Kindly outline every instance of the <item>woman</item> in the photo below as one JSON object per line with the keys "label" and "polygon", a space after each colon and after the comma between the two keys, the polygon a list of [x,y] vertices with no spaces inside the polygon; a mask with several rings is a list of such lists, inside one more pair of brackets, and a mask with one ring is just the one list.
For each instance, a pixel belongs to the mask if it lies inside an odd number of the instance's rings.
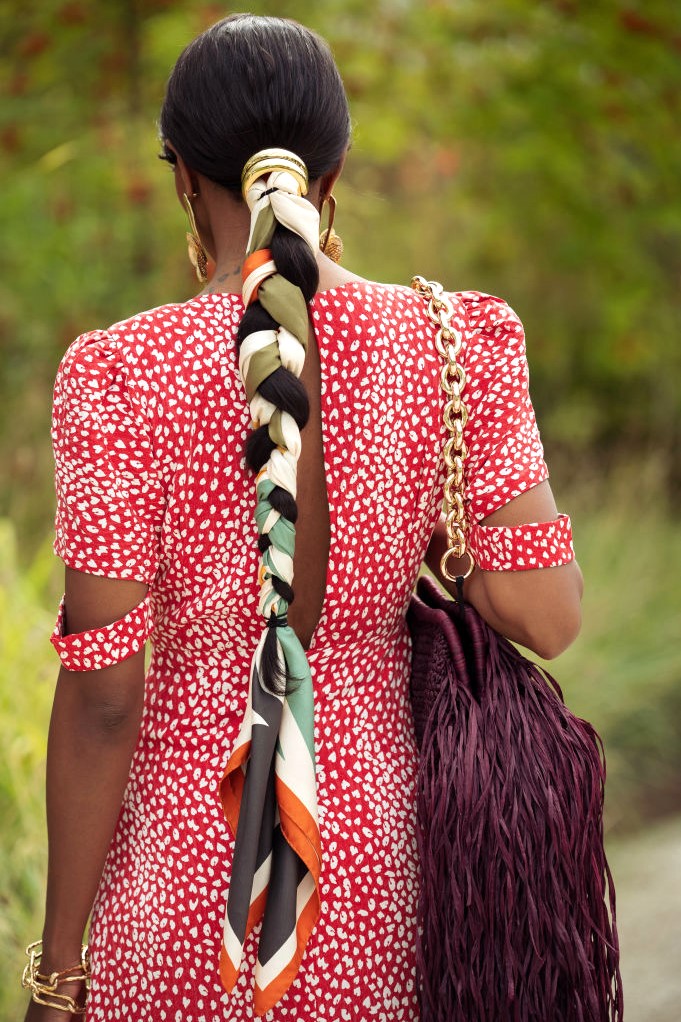
{"label": "woman", "polygon": [[[416,755],[408,696],[410,648],[403,614],[421,562],[437,571],[446,536],[439,518],[443,481],[439,358],[423,300],[409,289],[364,281],[318,251],[319,212],[341,173],[351,133],[346,98],[327,46],[293,21],[237,15],[219,23],[189,44],[171,75],[160,120],[164,155],[172,167],[178,196],[190,215],[190,252],[200,275],[208,255],[216,264],[210,280],[194,300],[153,310],[76,340],[60,367],[55,393],[54,428],[58,500],[56,550],[66,564],[66,596],[53,640],[62,660],[48,741],[49,875],[40,975],[56,972],[62,1009],[81,1009],[86,995],[78,964],[88,916],[92,976],[87,1019],[243,1020],[268,1012],[267,1019],[418,1019],[414,956],[417,865],[413,816]],[[496,629],[548,658],[563,650],[579,631],[581,576],[572,554],[568,520],[557,515],[529,397],[522,325],[504,301],[466,291],[468,329],[462,357],[468,373],[467,476],[471,537],[481,565],[466,582],[466,597]],[[30,1002],[28,1022],[57,1022],[65,1011]],[[530,549],[514,550],[515,526],[535,522]],[[503,559],[490,541],[489,525],[499,526],[513,556]],[[151,635],[154,653],[145,679],[143,644]]]}

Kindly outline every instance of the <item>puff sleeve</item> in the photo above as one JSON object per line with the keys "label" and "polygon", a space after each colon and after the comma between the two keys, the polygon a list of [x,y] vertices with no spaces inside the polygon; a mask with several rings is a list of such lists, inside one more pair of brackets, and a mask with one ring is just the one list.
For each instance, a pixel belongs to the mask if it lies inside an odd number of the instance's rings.
{"label": "puff sleeve", "polygon": [[477,300],[467,304],[471,333],[465,360],[468,382],[465,398],[470,412],[465,434],[468,446],[466,492],[467,509],[471,523],[477,522],[524,492],[548,478],[548,471],[543,455],[543,449],[529,392],[529,375],[523,326],[515,312],[502,300],[488,296],[477,296]]}
{"label": "puff sleeve", "polygon": [[91,574],[151,584],[158,568],[160,534],[164,505],[164,496],[154,451],[153,434],[138,388],[130,381],[128,368],[121,354],[121,343],[102,330],[80,336],[70,347],[60,365],[55,384],[52,427],[57,505],[54,550],[67,566]]}

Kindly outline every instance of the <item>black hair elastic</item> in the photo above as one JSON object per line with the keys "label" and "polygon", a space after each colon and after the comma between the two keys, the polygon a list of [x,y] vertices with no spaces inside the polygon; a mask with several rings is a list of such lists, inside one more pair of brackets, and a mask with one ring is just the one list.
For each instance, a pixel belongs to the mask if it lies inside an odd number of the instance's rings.
{"label": "black hair elastic", "polygon": [[272,613],[267,621],[267,628],[287,627],[288,623],[287,615],[277,615]]}

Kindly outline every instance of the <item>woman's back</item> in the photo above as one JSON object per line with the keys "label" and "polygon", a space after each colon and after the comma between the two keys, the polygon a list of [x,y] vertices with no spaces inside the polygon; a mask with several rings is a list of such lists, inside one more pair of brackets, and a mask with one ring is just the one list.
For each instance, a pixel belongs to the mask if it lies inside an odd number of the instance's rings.
{"label": "woman's back", "polygon": [[[257,561],[250,476],[243,463],[243,445],[251,420],[239,374],[234,336],[244,308],[239,296],[206,293],[183,305],[165,306],[77,340],[65,358],[56,391],[55,442],[61,464],[62,512],[74,506],[88,486],[91,522],[86,532],[78,516],[60,522],[57,551],[78,569],[153,582],[157,639],[195,633],[198,621],[219,617],[222,649],[242,636],[249,644],[257,630]],[[313,437],[322,426],[325,493],[313,443],[306,444],[298,502],[302,523],[323,520],[325,497],[329,503],[331,559],[324,573],[326,540],[299,526],[303,565],[313,559],[326,585],[322,618],[312,646],[352,641],[389,629],[400,614],[434,523],[426,512],[438,507],[443,479],[440,361],[422,300],[408,288],[357,281],[317,294],[311,309],[319,355],[321,420],[312,415],[307,429]],[[463,357],[473,398],[467,436],[471,469],[471,513],[479,519],[546,476],[529,399],[522,327],[502,301],[470,292],[464,294],[471,330]],[[92,468],[100,443],[106,443],[110,478],[98,482],[98,501],[93,493]],[[393,619],[386,621],[386,603],[394,607]],[[97,420],[88,416],[89,407],[97,408]],[[124,561],[116,552],[125,543]]]}
{"label": "woman's back", "polygon": [[[228,884],[232,847],[226,836],[217,794],[225,762],[237,737],[247,697],[249,666],[258,637],[257,548],[243,443],[251,423],[233,339],[244,309],[239,296],[207,293],[183,305],[166,306],[78,340],[67,355],[58,380],[54,438],[61,465],[61,508],[88,505],[89,529],[83,533],[81,519],[63,520],[58,530],[58,552],[75,568],[150,581],[154,652],[147,680],[145,716],[123,810],[107,864],[89,939],[96,969],[90,1001],[94,1019],[119,1010],[138,1016],[149,1007],[142,991],[112,994],[112,975],[99,982],[98,962],[121,961],[128,977],[137,967],[126,951],[144,904],[156,913],[154,950],[162,970],[174,969],[179,1007],[197,969],[206,990],[204,1010],[215,1013],[223,996],[216,969],[219,935],[209,917]],[[314,682],[320,830],[327,855],[321,885],[327,899],[302,967],[301,982],[280,1003],[282,1020],[306,988],[319,1017],[332,1017],[341,990],[396,1018],[414,1018],[413,918],[418,875],[412,813],[416,758],[408,696],[409,645],[403,613],[439,513],[443,481],[440,361],[423,301],[408,288],[356,281],[315,295],[310,311],[319,353],[321,429],[331,536],[323,606],[309,653]],[[533,416],[528,412],[522,331],[514,314],[498,299],[466,293],[470,330],[463,356],[476,406],[467,431],[472,462],[486,462],[472,493],[476,512],[504,502],[544,474]],[[173,947],[202,926],[211,932],[199,956],[176,956]],[[232,1019],[250,1018],[250,993],[242,983],[229,1002]],[[524,455],[509,474],[506,454],[524,416]],[[320,494],[311,487],[300,502],[302,520],[319,512]],[[343,956],[343,983],[325,963],[335,944]],[[370,976],[361,963],[385,955],[386,970]],[[192,900],[200,874],[210,898]],[[383,947],[387,925],[396,929],[390,954]],[[92,498],[93,465],[99,477],[97,501]],[[185,905],[183,920],[175,917],[174,902]],[[99,409],[94,434],[89,406]],[[251,940],[245,951],[251,963],[256,951]],[[314,555],[324,564],[323,538]],[[189,863],[180,852],[192,847]],[[347,913],[347,896],[357,911]]]}

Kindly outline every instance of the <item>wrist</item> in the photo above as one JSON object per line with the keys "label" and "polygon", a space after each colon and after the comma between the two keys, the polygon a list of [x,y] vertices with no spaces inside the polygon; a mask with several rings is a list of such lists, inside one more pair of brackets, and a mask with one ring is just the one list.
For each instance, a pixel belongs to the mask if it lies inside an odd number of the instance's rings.
{"label": "wrist", "polygon": [[26,949],[28,961],[22,973],[21,986],[31,991],[31,1000],[45,1008],[65,1012],[72,1016],[84,1016],[86,1012],[85,1003],[89,989],[90,969],[90,962],[87,948],[82,947],[76,960],[51,960],[45,955],[42,940],[29,945]]}
{"label": "wrist", "polygon": [[42,944],[41,972],[48,973],[62,970],[81,961],[82,946],[85,942],[70,935],[51,933],[47,930],[43,931]]}

